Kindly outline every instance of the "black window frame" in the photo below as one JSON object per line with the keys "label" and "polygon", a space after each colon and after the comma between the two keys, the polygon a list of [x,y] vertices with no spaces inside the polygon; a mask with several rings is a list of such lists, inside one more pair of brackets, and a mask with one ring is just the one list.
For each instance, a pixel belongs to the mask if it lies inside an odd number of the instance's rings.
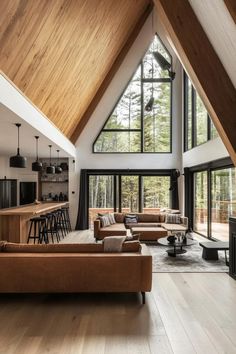
{"label": "black window frame", "polygon": [[[121,201],[122,203],[121,192],[121,176],[139,176],[139,201],[138,212],[143,212],[143,190],[142,186],[143,182],[143,177],[150,176],[161,176],[170,178],[170,187],[176,183],[176,176],[175,178],[176,169],[157,169],[153,170],[139,169],[116,169],[90,169],[86,171],[87,185],[88,187],[86,191],[87,207],[87,214],[89,218],[89,177],[94,175],[107,176],[105,175],[113,176],[114,180],[113,186],[114,192],[113,190],[114,200],[113,198],[114,206],[114,212],[121,212],[122,208]],[[175,208],[175,201],[177,197],[175,192],[170,191],[170,208]],[[119,195],[117,195],[117,186],[118,190]]]}
{"label": "black window frame", "polygon": [[[185,214],[189,219],[189,229],[202,236],[206,238],[214,241],[218,241],[216,238],[212,237],[211,233],[212,205],[212,196],[211,173],[212,171],[224,169],[231,168],[235,167],[230,157],[217,160],[187,168],[184,169],[185,181]],[[195,230],[194,227],[195,222],[194,221],[194,174],[198,172],[204,172],[205,170],[207,173],[207,216],[208,214],[207,223],[207,236]]]}
{"label": "black window frame", "polygon": [[[208,113],[207,114],[207,139],[206,141],[199,144],[197,144],[197,125],[196,104],[196,96],[197,92],[185,71],[183,69],[183,89],[184,111],[184,152],[188,151],[198,146],[200,146],[213,139],[212,137],[211,139],[212,132],[212,128],[211,121],[212,121]],[[191,139],[191,147],[188,147],[188,132],[189,134],[188,127],[188,82],[190,82],[191,86],[191,96],[192,94],[191,101],[192,102],[191,109],[192,107],[191,114],[192,118]]]}
{"label": "black window frame", "polygon": [[[172,132],[173,100],[173,81],[169,78],[143,78],[143,57],[129,79],[127,84],[113,107],[108,116],[108,117],[102,127],[95,139],[92,146],[92,153],[97,154],[157,154],[168,154],[172,153]],[[144,108],[145,110],[144,102],[144,98],[143,89],[144,83],[170,83],[170,121],[169,144],[169,151],[162,152],[156,151],[144,151]],[[141,106],[140,125],[140,129],[104,129],[113,112],[115,108],[118,104],[122,97],[139,66],[141,66]],[[124,152],[113,152],[95,151],[95,145],[99,137],[102,132],[126,132],[124,131],[133,132],[140,132],[140,151],[134,152],[130,151]],[[173,64],[172,57],[160,37],[156,34],[155,34],[165,50],[167,52],[170,59],[171,69],[172,71]]]}

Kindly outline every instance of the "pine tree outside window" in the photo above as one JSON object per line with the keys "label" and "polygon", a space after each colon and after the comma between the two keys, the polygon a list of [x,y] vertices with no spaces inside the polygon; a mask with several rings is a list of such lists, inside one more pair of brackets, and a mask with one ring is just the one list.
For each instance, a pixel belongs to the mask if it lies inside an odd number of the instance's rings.
{"label": "pine tree outside window", "polygon": [[185,130],[184,135],[184,151],[187,151],[208,141],[217,137],[218,137],[218,133],[201,99],[196,90],[192,84],[186,73],[184,71],[184,126]]}
{"label": "pine tree outside window", "polygon": [[[93,152],[98,153],[171,153],[171,112],[172,90],[172,83],[167,70],[163,70],[157,62],[153,55],[153,52],[158,52],[171,64],[172,60],[170,55],[157,35],[155,35],[154,39],[132,78],[129,83],[112,112],[109,116],[93,145]],[[153,101],[152,107],[148,111],[148,104]]]}

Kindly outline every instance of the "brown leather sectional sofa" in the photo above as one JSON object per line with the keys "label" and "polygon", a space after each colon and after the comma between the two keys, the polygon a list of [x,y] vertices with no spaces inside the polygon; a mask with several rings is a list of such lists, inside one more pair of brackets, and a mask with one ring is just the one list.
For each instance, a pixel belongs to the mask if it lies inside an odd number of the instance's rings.
{"label": "brown leather sectional sofa", "polygon": [[[181,224],[166,224],[165,222],[166,214],[162,213],[157,214],[153,214],[135,213],[137,215],[138,221],[137,223],[133,223],[125,224],[125,219],[126,213],[114,213],[115,221],[116,219],[116,224],[111,225],[106,227],[102,227],[101,223],[99,218],[94,221],[94,236],[96,240],[100,240],[107,236],[126,235],[128,229],[135,227],[149,227],[155,229],[155,237],[151,236],[151,240],[161,237],[167,236],[167,228],[174,230],[180,228],[178,227],[183,227],[184,231],[188,229],[188,217],[181,217]],[[149,231],[145,236],[145,234],[143,231],[143,238],[141,234],[140,240],[148,240],[148,235],[151,235]]]}
{"label": "brown leather sectional sofa", "polygon": [[68,293],[81,292],[141,292],[145,302],[145,292],[151,291],[152,281],[152,258],[146,246],[140,245],[139,241],[131,241],[123,243],[122,253],[104,253],[103,248],[103,244],[51,244],[45,245],[17,244],[4,242],[0,242],[0,293],[57,293],[64,292]]}

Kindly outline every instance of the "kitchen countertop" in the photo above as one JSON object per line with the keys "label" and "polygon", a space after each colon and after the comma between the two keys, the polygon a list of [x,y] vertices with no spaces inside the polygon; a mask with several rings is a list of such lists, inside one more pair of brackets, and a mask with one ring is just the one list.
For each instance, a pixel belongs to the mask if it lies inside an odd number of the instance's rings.
{"label": "kitchen countertop", "polygon": [[44,213],[48,211],[63,207],[69,204],[67,203],[69,202],[47,202],[38,204],[33,204],[22,206],[17,207],[2,209],[0,211],[0,216],[3,215],[35,215]]}

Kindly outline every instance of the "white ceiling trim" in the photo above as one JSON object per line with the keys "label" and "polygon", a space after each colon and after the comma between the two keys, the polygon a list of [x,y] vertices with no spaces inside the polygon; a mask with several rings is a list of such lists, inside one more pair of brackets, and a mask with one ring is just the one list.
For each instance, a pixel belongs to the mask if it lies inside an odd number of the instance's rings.
{"label": "white ceiling trim", "polygon": [[[69,139],[66,138],[54,124],[49,121],[38,108],[33,105],[30,101],[1,71],[0,73],[0,103],[12,112],[14,113],[28,125],[33,128],[32,133],[38,133],[38,135],[42,135],[53,144],[55,144],[61,150],[63,155],[69,157],[76,157],[76,149]],[[0,139],[2,134],[6,134],[0,129]],[[32,150],[32,145],[28,148]],[[0,116],[1,122],[3,118]],[[24,136],[22,130],[22,136]]]}

